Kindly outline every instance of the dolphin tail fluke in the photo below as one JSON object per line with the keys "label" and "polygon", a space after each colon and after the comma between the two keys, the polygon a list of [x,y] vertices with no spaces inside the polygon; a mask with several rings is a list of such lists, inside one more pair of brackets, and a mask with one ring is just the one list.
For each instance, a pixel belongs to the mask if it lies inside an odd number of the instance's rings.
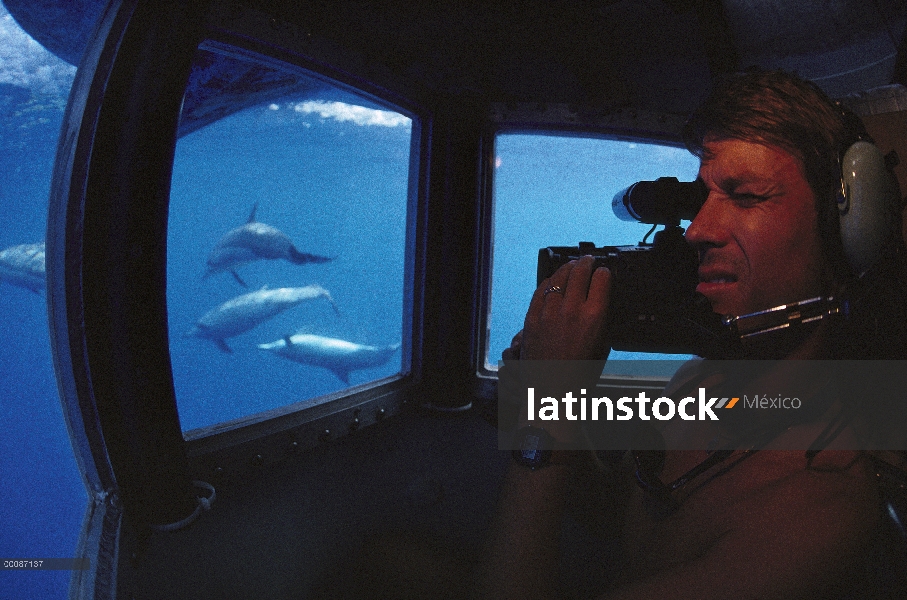
{"label": "dolphin tail fluke", "polygon": [[212,341],[225,353],[232,354],[232,350],[227,344],[223,338],[219,338]]}
{"label": "dolphin tail fluke", "polygon": [[298,251],[294,246],[290,246],[289,251],[289,257],[288,259],[291,263],[299,265],[303,264],[316,263],[314,264],[329,262],[335,259],[331,257],[327,257],[319,255],[311,254]]}
{"label": "dolphin tail fluke", "polygon": [[258,204],[258,202],[254,202],[251,212],[248,218],[247,223],[251,223],[255,222],[255,218]]}
{"label": "dolphin tail fluke", "polygon": [[231,274],[238,283],[245,288],[248,288],[248,286],[242,279],[235,270],[230,270]]}

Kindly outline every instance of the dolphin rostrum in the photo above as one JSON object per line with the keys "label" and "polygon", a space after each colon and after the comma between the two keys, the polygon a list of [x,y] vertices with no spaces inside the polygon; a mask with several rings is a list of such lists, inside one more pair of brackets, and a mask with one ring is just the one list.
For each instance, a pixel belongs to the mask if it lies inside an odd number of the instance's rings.
{"label": "dolphin rostrum", "polygon": [[13,246],[0,251],[0,280],[25,288],[37,293],[46,287],[45,242]]}
{"label": "dolphin rostrum", "polygon": [[235,268],[254,261],[264,259],[284,259],[294,264],[323,263],[333,260],[332,258],[300,252],[296,248],[287,235],[274,227],[255,221],[257,202],[253,207],[247,222],[243,225],[230,231],[219,240],[208,256],[205,277],[223,271],[229,271],[240,284],[247,288],[245,283],[236,272]]}
{"label": "dolphin rostrum", "polygon": [[329,300],[336,314],[337,307],[328,291],[319,285],[310,285],[305,287],[269,289],[265,287],[260,290],[238,296],[205,313],[191,330],[186,333],[184,337],[198,337],[212,340],[224,352],[233,352],[224,340],[249,330],[282,312],[307,300],[323,297]]}
{"label": "dolphin rostrum", "polygon": [[377,367],[385,364],[399,347],[399,343],[381,347],[359,344],[339,339],[307,334],[295,334],[273,342],[257,345],[261,349],[266,350],[293,361],[304,364],[322,367],[330,370],[345,384],[349,385],[349,372],[356,370]]}

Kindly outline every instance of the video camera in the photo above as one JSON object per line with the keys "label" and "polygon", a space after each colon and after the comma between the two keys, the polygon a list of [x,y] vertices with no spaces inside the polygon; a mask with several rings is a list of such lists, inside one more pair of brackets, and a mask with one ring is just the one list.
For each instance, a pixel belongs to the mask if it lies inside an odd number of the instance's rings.
{"label": "video camera", "polygon": [[724,316],[714,313],[707,298],[695,291],[699,281],[697,252],[684,238],[681,220],[692,220],[704,203],[708,193],[703,181],[681,182],[672,177],[663,177],[653,181],[640,181],[617,193],[611,207],[618,219],[664,226],[649,244],[645,240],[634,246],[596,246],[590,242],[581,242],[575,247],[546,247],[538,251],[537,285],[550,276],[563,264],[586,255],[594,256],[596,265],[610,268],[613,283],[609,309],[608,337],[612,348],[618,350],[732,357],[738,353],[743,342],[804,323],[813,322],[839,310],[834,298],[814,298],[743,316]]}

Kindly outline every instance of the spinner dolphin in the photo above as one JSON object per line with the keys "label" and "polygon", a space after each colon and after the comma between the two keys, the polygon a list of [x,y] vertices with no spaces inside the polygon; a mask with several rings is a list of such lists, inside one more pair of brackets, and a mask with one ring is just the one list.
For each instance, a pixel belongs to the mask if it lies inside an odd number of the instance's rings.
{"label": "spinner dolphin", "polygon": [[274,227],[255,220],[257,202],[253,207],[247,222],[243,225],[230,231],[220,239],[210,253],[207,262],[206,277],[219,272],[229,271],[238,282],[246,288],[245,283],[236,272],[236,268],[253,261],[283,259],[295,264],[322,263],[331,261],[332,258],[301,252],[297,249],[286,234]]}
{"label": "spinner dolphin", "polygon": [[37,293],[46,286],[45,275],[45,242],[13,246],[0,251],[0,281],[6,281],[14,285],[25,288]]}
{"label": "spinner dolphin", "polygon": [[386,364],[395,351],[400,347],[400,343],[379,347],[359,344],[340,339],[308,334],[295,334],[273,342],[257,345],[260,349],[272,352],[287,359],[304,364],[326,368],[331,371],[348,386],[350,371],[376,367]]}
{"label": "spinner dolphin", "polygon": [[267,289],[266,287],[260,290],[238,296],[205,313],[185,335],[187,337],[197,337],[211,340],[224,352],[232,352],[225,340],[245,332],[284,311],[296,306],[304,301],[323,297],[329,301],[337,313],[337,308],[328,291],[317,284],[303,287]]}

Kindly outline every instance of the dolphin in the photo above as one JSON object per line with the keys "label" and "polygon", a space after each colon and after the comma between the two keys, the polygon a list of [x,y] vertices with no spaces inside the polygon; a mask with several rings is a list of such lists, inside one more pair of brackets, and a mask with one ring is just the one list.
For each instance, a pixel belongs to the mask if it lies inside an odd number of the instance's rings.
{"label": "dolphin", "polygon": [[0,251],[0,280],[4,280],[10,283],[30,290],[37,293],[46,287],[45,244],[43,241],[39,243],[13,246]]}
{"label": "dolphin", "polygon": [[255,221],[257,202],[253,207],[247,222],[243,225],[230,231],[219,240],[208,256],[205,277],[223,271],[229,271],[240,284],[247,288],[245,283],[236,272],[236,268],[253,261],[263,259],[284,259],[294,264],[323,263],[333,260],[332,258],[300,252],[296,248],[287,235],[274,227]]}
{"label": "dolphin", "polygon": [[400,347],[399,343],[381,347],[359,344],[339,339],[301,333],[268,343],[259,344],[258,348],[272,352],[287,359],[304,364],[322,367],[332,371],[344,384],[349,385],[349,372],[356,370],[376,367],[386,364],[395,351]]}
{"label": "dolphin", "polygon": [[184,337],[197,337],[211,340],[222,350],[228,353],[232,352],[225,339],[241,334],[284,311],[308,300],[323,297],[330,302],[335,312],[338,313],[337,307],[328,291],[319,285],[310,285],[304,287],[268,289],[264,287],[260,290],[238,296],[205,313],[197,322],[194,327],[187,332]]}

